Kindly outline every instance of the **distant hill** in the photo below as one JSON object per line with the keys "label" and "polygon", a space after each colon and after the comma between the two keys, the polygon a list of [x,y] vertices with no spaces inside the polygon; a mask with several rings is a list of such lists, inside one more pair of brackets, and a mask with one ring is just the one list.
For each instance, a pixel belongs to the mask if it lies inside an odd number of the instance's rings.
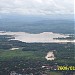
{"label": "distant hill", "polygon": [[72,20],[68,19],[54,19],[39,17],[15,17],[17,18],[12,17],[6,18],[8,17],[1,19],[0,20],[0,31],[15,31],[13,32],[17,31],[21,31],[25,32],[34,33],[49,32],[64,33],[74,33],[74,21],[71,19]]}

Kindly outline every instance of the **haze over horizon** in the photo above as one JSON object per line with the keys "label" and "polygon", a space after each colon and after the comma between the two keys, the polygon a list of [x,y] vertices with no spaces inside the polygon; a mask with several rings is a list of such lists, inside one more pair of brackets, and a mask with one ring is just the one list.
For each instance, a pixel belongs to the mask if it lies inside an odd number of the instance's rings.
{"label": "haze over horizon", "polygon": [[48,32],[47,31],[55,32],[59,33],[57,32],[68,33],[73,33],[74,31],[74,0],[70,1],[72,0],[0,0],[0,31],[19,31],[30,32],[34,33],[35,31],[35,33],[40,32],[46,32],[44,31]]}

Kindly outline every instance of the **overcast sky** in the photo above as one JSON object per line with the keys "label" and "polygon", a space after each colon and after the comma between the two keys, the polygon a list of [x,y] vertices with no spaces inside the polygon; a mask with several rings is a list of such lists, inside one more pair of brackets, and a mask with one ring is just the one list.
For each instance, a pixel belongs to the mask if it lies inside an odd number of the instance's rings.
{"label": "overcast sky", "polygon": [[74,0],[0,0],[0,11],[1,15],[3,13],[11,14],[9,13],[14,13],[28,15],[26,14],[33,15],[37,15],[40,14],[45,15],[49,14],[47,15],[52,14],[73,14],[74,12]]}

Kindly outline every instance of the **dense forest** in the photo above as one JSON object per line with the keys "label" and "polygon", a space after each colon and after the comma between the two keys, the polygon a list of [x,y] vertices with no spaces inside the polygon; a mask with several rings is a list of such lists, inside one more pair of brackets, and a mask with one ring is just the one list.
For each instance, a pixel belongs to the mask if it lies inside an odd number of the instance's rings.
{"label": "dense forest", "polygon": [[[0,35],[0,75],[9,75],[11,72],[15,71],[15,72],[20,74],[23,75],[27,75],[25,74],[31,75],[31,72],[34,75],[50,74],[54,75],[58,74],[56,75],[73,75],[74,71],[60,71],[56,70],[55,72],[55,68],[56,69],[58,65],[62,65],[75,66],[75,58],[74,60],[75,54],[74,47],[74,43],[69,43],[71,42],[65,43],[27,43],[16,40],[9,40],[14,38],[15,37],[8,35]],[[45,57],[49,51],[53,51],[54,54],[56,58],[54,61],[47,61],[45,58]],[[12,50],[12,48],[17,48],[19,49]],[[42,68],[42,66],[45,66],[45,68]]]}

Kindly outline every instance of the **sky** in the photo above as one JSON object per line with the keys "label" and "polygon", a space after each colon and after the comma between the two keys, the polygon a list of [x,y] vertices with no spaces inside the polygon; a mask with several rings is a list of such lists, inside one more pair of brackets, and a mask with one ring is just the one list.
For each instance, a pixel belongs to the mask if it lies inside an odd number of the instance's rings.
{"label": "sky", "polygon": [[0,14],[12,14],[13,13],[27,15],[43,15],[58,14],[73,14],[74,12],[74,0],[0,0]]}

